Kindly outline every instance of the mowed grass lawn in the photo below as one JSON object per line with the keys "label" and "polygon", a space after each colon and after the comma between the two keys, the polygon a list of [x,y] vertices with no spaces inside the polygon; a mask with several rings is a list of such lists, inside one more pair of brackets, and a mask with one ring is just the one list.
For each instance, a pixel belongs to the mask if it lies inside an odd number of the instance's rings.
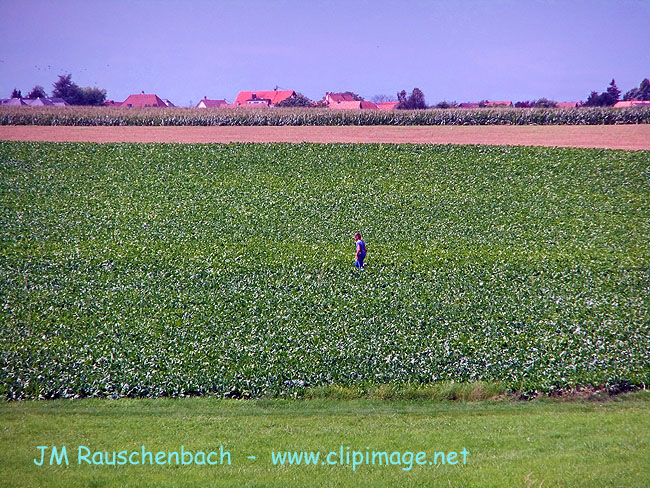
{"label": "mowed grass lawn", "polygon": [[[224,394],[232,391],[248,397],[295,395],[318,385],[416,385],[450,380],[500,382],[511,388],[552,390],[578,384],[622,383],[640,386],[650,380],[650,248],[649,152],[510,147],[388,145],[248,144],[213,145],[0,143],[0,394],[9,399],[89,396],[142,397]],[[358,273],[353,267],[353,232],[362,232],[368,247],[367,269]]]}
{"label": "mowed grass lawn", "polygon": [[[126,487],[227,486],[238,487],[365,486],[388,487],[398,486],[491,487],[585,487],[647,487],[650,476],[650,397],[647,392],[638,392],[600,403],[544,401],[524,402],[388,402],[364,400],[219,400],[207,398],[178,399],[66,400],[0,403],[0,485],[8,487]],[[224,465],[117,466],[78,464],[78,446],[84,446],[92,452],[141,452],[143,443],[153,453],[185,450],[221,453],[220,446],[230,454],[230,466],[224,457]],[[341,445],[347,451],[426,452],[430,460],[435,452],[466,451],[465,464],[425,465],[394,464],[388,465],[321,465],[326,453],[340,451]],[[272,451],[319,451],[322,457],[316,465],[273,465]],[[44,467],[35,464],[41,457],[37,446],[66,446],[70,466],[49,465],[49,449]]]}

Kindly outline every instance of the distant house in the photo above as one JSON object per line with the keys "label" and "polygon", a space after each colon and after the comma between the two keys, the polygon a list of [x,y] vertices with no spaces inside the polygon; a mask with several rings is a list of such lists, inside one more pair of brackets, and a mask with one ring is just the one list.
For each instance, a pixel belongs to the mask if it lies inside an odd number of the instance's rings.
{"label": "distant house", "polygon": [[28,105],[20,98],[11,98],[7,99],[0,99],[0,106],[23,106]]}
{"label": "distant house", "polygon": [[40,97],[35,99],[28,99],[18,98],[4,99],[0,100],[0,105],[5,106],[30,106],[34,107],[49,106],[68,106],[70,105],[61,98]]}
{"label": "distant house", "polygon": [[458,104],[459,108],[469,108],[471,109],[483,107],[491,108],[508,107],[514,107],[513,103],[510,101],[491,101],[485,100],[481,102],[467,102]]}
{"label": "distant house", "polygon": [[360,101],[360,109],[378,110],[378,106],[374,102],[368,101]]}
{"label": "distant house", "polygon": [[259,107],[263,108],[268,107],[272,107],[281,102],[295,95],[295,91],[291,90],[279,90],[266,91],[240,91],[232,106],[239,107],[250,107],[254,108]]}
{"label": "distant house", "polygon": [[490,101],[486,100],[484,103],[486,108],[487,107],[491,108],[502,107],[513,107],[513,105],[512,101]]}
{"label": "distant house", "polygon": [[146,94],[142,91],[141,94],[134,94],[129,96],[120,106],[125,107],[135,108],[156,107],[163,107],[174,106],[172,105],[167,105],[172,103],[167,100],[168,104],[160,98],[154,94]]}
{"label": "distant house", "polygon": [[569,109],[576,108],[580,106],[580,102],[557,102],[556,104],[556,108]]}
{"label": "distant house", "polygon": [[227,106],[228,104],[225,99],[207,99],[207,96],[203,96],[205,97],[197,104],[195,108],[217,108]]}
{"label": "distant house", "polygon": [[117,107],[121,106],[123,102],[116,102],[112,100],[108,100],[104,102],[104,106],[111,107]]}
{"label": "distant house", "polygon": [[630,100],[628,101],[621,101],[617,102],[614,106],[614,108],[640,107],[650,107],[650,101],[636,100]]}
{"label": "distant house", "polygon": [[49,99],[55,107],[56,106],[68,106],[71,105],[64,100],[64,99],[55,97]]}
{"label": "distant house", "polygon": [[337,109],[346,110],[378,110],[378,106],[374,103],[369,101],[341,101],[331,105],[329,105],[329,108],[339,110]]}
{"label": "distant house", "polygon": [[339,108],[333,106],[344,102],[356,102],[355,98],[351,95],[347,93],[332,93],[326,92],[324,100],[326,105],[331,108]]}
{"label": "distant house", "polygon": [[35,99],[24,99],[24,101],[27,105],[36,107],[39,106],[52,106],[54,105],[50,100],[46,98],[41,98],[39,97]]}
{"label": "distant house", "polygon": [[380,102],[376,104],[378,109],[384,111],[388,111],[395,110],[400,102]]}

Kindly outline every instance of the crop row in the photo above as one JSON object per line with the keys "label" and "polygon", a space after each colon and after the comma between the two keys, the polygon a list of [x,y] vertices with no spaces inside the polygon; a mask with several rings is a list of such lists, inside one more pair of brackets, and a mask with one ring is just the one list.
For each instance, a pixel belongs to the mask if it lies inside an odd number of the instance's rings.
{"label": "crop row", "polygon": [[[513,388],[551,390],[579,384],[626,382],[639,386],[650,381],[650,252],[646,243],[650,230],[650,185],[647,153],[577,149],[388,145],[173,145],[0,143],[0,394],[10,399],[91,396],[129,397],[207,394],[225,395],[235,389],[251,396],[295,394],[312,385],[417,384],[441,381],[501,381]],[[368,245],[367,269],[359,273],[353,266],[353,232],[362,232]]]}
{"label": "crop row", "polygon": [[205,109],[165,108],[140,109],[132,108],[80,107],[5,107],[0,109],[0,125],[53,125],[76,126],[119,126],[128,125],[161,126],[294,126],[317,125],[322,126],[365,125],[397,125],[401,126],[420,125],[590,125],[643,124],[650,123],[650,108],[633,108],[617,109],[606,107],[570,109],[435,109],[411,111],[343,111],[339,110],[283,108],[271,109]]}

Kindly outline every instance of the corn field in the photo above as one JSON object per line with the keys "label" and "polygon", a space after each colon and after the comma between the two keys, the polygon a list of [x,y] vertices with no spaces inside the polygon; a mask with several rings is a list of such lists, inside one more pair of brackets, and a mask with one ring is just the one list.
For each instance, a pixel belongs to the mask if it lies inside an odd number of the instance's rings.
{"label": "corn field", "polygon": [[650,123],[650,108],[634,108],[618,109],[610,108],[546,109],[501,108],[497,109],[437,109],[406,111],[351,111],[324,109],[275,108],[271,109],[236,109],[146,108],[70,107],[5,107],[0,109],[0,125],[87,126],[311,126],[343,126],[348,125],[361,126],[380,125],[403,126],[448,125],[590,125],[645,124]]}

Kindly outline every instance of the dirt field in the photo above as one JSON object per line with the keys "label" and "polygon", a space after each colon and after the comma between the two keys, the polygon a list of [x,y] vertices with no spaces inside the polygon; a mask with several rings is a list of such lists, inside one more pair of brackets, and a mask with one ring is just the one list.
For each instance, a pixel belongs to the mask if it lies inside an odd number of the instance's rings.
{"label": "dirt field", "polygon": [[177,142],[182,143],[271,142],[407,143],[515,145],[606,148],[611,149],[650,150],[650,125],[564,126],[356,126],[240,127],[145,127],[139,126],[117,127],[17,126],[0,126],[0,140],[13,140],[71,142]]}

